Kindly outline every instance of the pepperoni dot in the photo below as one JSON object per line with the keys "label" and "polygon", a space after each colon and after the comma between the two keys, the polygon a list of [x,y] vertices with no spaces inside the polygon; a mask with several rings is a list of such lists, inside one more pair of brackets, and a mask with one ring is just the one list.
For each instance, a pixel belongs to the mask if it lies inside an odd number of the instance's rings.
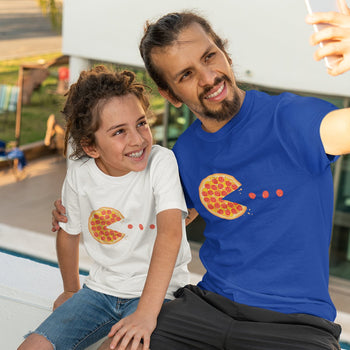
{"label": "pepperoni dot", "polygon": [[214,206],[211,204],[209,204],[208,207],[210,209],[214,209]]}
{"label": "pepperoni dot", "polygon": [[226,210],[225,213],[228,217],[231,213],[230,212],[230,211],[231,210]]}
{"label": "pepperoni dot", "polygon": [[106,211],[104,210],[100,212],[102,213],[100,214],[105,215],[106,213]]}
{"label": "pepperoni dot", "polygon": [[107,214],[111,214],[113,212],[111,210],[107,210]]}
{"label": "pepperoni dot", "polygon": [[111,221],[107,221],[107,226],[111,225],[113,223]]}
{"label": "pepperoni dot", "polygon": [[224,213],[222,209],[220,209],[219,208],[218,213],[222,215]]}
{"label": "pepperoni dot", "polygon": [[151,224],[150,227],[150,229],[155,229],[155,225],[153,224]]}
{"label": "pepperoni dot", "polygon": [[231,211],[233,214],[236,214],[237,212],[235,208],[232,208]]}
{"label": "pepperoni dot", "polygon": [[94,214],[94,218],[97,219],[99,218],[98,214]]}
{"label": "pepperoni dot", "polygon": [[220,192],[219,191],[215,191],[215,194],[218,198],[220,196]]}
{"label": "pepperoni dot", "polygon": [[98,237],[98,233],[96,231],[94,234],[95,237]]}
{"label": "pepperoni dot", "polygon": [[216,199],[213,197],[210,198],[211,202],[216,202]]}
{"label": "pepperoni dot", "polygon": [[233,206],[234,206],[232,202],[228,202],[227,206],[228,204],[228,207],[233,208]]}
{"label": "pepperoni dot", "polygon": [[107,221],[110,217],[110,215],[106,215],[105,218]]}
{"label": "pepperoni dot", "polygon": [[276,193],[278,197],[282,197],[284,193],[283,194],[283,190],[279,189],[276,191]]}
{"label": "pepperoni dot", "polygon": [[227,193],[226,191],[222,191],[221,193],[222,197],[224,197],[228,194]]}
{"label": "pepperoni dot", "polygon": [[235,190],[239,187],[238,186],[234,184],[233,186],[232,184],[232,189]]}
{"label": "pepperoni dot", "polygon": [[262,197],[266,199],[267,198],[269,197],[269,192],[267,191],[263,191],[262,196]]}
{"label": "pepperoni dot", "polygon": [[228,206],[224,203],[222,203],[221,206],[221,208],[226,209],[227,207]]}
{"label": "pepperoni dot", "polygon": [[101,236],[101,240],[105,241],[105,237],[103,236]]}
{"label": "pepperoni dot", "polygon": [[130,229],[134,228],[133,227],[133,225],[129,224],[128,227]]}
{"label": "pepperoni dot", "polygon": [[118,232],[116,235],[116,236],[121,237],[122,235],[122,234]]}
{"label": "pepperoni dot", "polygon": [[210,184],[206,183],[205,186],[205,188],[209,189],[210,188]]}
{"label": "pepperoni dot", "polygon": [[219,182],[224,182],[224,177],[221,177],[221,175],[218,179]]}
{"label": "pepperoni dot", "polygon": [[249,197],[252,199],[255,199],[256,198],[256,194],[254,193],[249,193]]}
{"label": "pepperoni dot", "polygon": [[208,193],[208,195],[213,195],[214,192],[211,190],[209,190]]}
{"label": "pepperoni dot", "polygon": [[202,194],[202,196],[207,196],[209,194],[205,191],[203,191]]}
{"label": "pepperoni dot", "polygon": [[212,181],[212,183],[217,184],[218,182],[218,180],[214,178]]}
{"label": "pepperoni dot", "polygon": [[242,209],[243,209],[241,205],[237,205],[236,209],[237,207],[237,210],[242,211]]}
{"label": "pepperoni dot", "polygon": [[93,227],[95,225],[95,221],[91,221],[90,223]]}
{"label": "pepperoni dot", "polygon": [[119,217],[117,217],[116,220],[119,221],[122,219]]}
{"label": "pepperoni dot", "polygon": [[210,198],[207,197],[205,198],[204,199],[205,202],[210,202]]}
{"label": "pepperoni dot", "polygon": [[212,190],[215,190],[213,191],[217,190],[217,186],[216,185],[213,185],[211,186]]}
{"label": "pepperoni dot", "polygon": [[142,224],[139,224],[139,227],[142,231],[144,228]]}
{"label": "pepperoni dot", "polygon": [[226,181],[225,184],[226,182],[226,186],[230,187],[232,185],[230,181]]}
{"label": "pepperoni dot", "polygon": [[220,208],[220,204],[219,203],[215,203],[214,207],[215,205],[215,208]]}
{"label": "pepperoni dot", "polygon": [[111,237],[107,237],[107,240],[110,241],[111,241]]}

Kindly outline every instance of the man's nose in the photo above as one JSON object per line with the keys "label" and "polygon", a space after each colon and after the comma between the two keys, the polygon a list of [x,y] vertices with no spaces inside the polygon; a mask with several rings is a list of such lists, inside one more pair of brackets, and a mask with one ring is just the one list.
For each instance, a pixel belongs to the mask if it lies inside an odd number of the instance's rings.
{"label": "man's nose", "polygon": [[215,71],[207,67],[206,67],[202,69],[200,73],[199,84],[202,87],[209,86],[213,86],[214,84],[215,79],[217,75]]}

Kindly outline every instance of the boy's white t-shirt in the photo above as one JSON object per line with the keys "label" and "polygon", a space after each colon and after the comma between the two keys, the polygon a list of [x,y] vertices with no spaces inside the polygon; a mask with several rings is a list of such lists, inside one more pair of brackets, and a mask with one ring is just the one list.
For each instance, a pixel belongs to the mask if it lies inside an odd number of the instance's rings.
{"label": "boy's white t-shirt", "polygon": [[[179,177],[177,163],[173,152],[161,146],[153,145],[146,169],[140,172],[132,172],[120,177],[113,177],[105,174],[97,166],[93,158],[83,159],[72,162],[68,169],[62,190],[62,201],[66,209],[68,223],[60,223],[63,230],[72,235],[83,233],[84,244],[88,253],[94,261],[88,276],[85,280],[85,284],[93,290],[122,298],[132,298],[141,296],[148,271],[153,248],[157,233],[156,215],[162,211],[169,209],[180,209],[183,213],[182,227],[183,231],[183,237],[175,268],[167,293],[166,298],[172,299],[174,291],[190,282],[187,265],[191,258],[190,248],[187,241],[184,220],[187,210]],[[102,243],[94,238],[91,226],[93,212],[101,208],[113,208],[121,213],[124,218],[104,227],[125,235],[122,239],[112,244]]]}

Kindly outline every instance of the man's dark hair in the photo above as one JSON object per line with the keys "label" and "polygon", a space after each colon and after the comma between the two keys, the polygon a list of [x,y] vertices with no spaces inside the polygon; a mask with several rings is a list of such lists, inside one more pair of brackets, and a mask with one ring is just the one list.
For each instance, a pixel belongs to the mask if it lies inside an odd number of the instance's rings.
{"label": "man's dark hair", "polygon": [[153,63],[151,58],[152,50],[155,48],[163,48],[171,45],[175,42],[182,31],[194,23],[198,23],[213,40],[216,45],[226,56],[230,61],[230,59],[225,49],[226,41],[222,40],[213,30],[208,21],[202,17],[192,12],[186,12],[174,13],[170,13],[164,16],[154,23],[152,24],[148,22],[146,24],[144,35],[140,43],[139,49],[147,70],[150,76],[161,89],[171,92],[167,83],[162,73]]}

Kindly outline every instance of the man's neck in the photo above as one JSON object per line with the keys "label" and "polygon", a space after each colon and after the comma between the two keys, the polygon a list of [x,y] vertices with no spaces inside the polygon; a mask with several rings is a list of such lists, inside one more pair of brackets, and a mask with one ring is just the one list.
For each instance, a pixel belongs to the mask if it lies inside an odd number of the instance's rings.
{"label": "man's neck", "polygon": [[209,133],[214,133],[221,129],[223,127],[229,122],[238,114],[240,109],[242,106],[245,96],[246,92],[242,90],[238,90],[240,105],[239,103],[239,108],[236,112],[232,114],[231,118],[226,119],[228,120],[218,121],[216,120],[197,116],[197,118],[201,121],[203,130]]}

